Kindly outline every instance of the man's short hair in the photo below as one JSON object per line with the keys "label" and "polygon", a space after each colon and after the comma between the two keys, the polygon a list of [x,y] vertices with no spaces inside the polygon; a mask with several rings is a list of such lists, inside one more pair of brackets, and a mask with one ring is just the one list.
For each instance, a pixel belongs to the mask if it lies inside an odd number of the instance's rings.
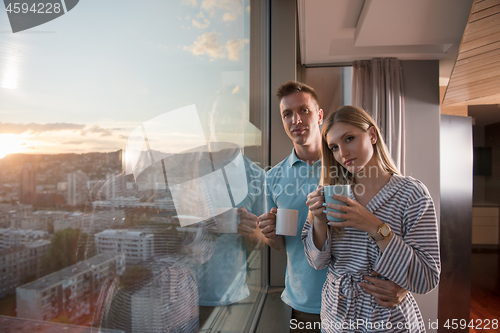
{"label": "man's short hair", "polygon": [[317,94],[313,88],[309,86],[304,83],[296,81],[288,81],[279,87],[277,93],[277,98],[278,96],[280,102],[285,97],[298,92],[305,92],[311,94],[312,97],[316,102],[319,108],[319,99]]}

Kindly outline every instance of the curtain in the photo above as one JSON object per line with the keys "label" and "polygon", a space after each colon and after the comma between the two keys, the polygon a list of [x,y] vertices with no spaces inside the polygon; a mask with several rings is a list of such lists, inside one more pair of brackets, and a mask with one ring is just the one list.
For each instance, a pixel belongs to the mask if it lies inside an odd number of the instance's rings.
{"label": "curtain", "polygon": [[375,58],[371,60],[353,61],[352,100],[353,105],[362,108],[371,114],[381,130],[390,153],[397,167],[404,175],[404,165],[405,161],[404,148],[404,107],[403,84],[402,68],[400,62],[397,58]]}

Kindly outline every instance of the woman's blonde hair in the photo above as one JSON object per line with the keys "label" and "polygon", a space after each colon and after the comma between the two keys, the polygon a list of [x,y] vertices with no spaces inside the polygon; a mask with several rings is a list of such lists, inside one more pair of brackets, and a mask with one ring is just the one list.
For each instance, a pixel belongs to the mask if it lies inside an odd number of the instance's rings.
{"label": "woman's blonde hair", "polygon": [[378,127],[372,117],[365,111],[359,108],[352,106],[343,106],[328,116],[323,126],[322,133],[322,181],[323,185],[349,184],[353,184],[353,176],[350,172],[337,162],[328,146],[326,136],[334,124],[338,122],[347,123],[367,132],[372,125],[375,129],[377,141],[373,144],[374,150],[374,154],[376,157],[379,165],[383,170],[392,174],[396,174],[400,175],[399,171],[388,152],[388,150]]}

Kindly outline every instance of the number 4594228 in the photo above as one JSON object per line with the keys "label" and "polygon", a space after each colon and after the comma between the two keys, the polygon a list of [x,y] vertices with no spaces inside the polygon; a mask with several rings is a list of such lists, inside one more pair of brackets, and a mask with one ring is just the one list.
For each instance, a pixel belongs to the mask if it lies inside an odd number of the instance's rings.
{"label": "number 4594228", "polygon": [[488,330],[490,329],[497,330],[499,326],[499,319],[473,319],[468,322],[464,319],[448,319],[443,326],[449,329],[463,329],[467,328],[479,330],[483,329],[484,330]]}
{"label": "number 4594228", "polygon": [[61,4],[59,3],[51,4],[53,3],[33,3],[30,8],[29,3],[9,3],[6,8],[7,13],[13,13],[17,14],[22,12],[23,13],[29,13],[44,14],[61,13]]}

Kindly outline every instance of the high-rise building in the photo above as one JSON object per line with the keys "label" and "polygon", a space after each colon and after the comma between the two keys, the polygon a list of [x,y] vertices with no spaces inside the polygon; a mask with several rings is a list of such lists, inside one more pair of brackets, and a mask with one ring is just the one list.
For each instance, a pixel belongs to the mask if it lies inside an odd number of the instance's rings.
{"label": "high-rise building", "polygon": [[88,178],[87,174],[86,174],[80,170],[76,170],[78,171],[68,174],[67,191],[68,191],[67,200],[68,205],[73,206],[81,205],[86,203],[88,194],[87,184]]}
{"label": "high-rise building", "polygon": [[20,185],[20,192],[19,202],[26,204],[35,204],[36,198],[36,171],[34,167],[30,164],[24,164],[22,168],[21,174]]}

